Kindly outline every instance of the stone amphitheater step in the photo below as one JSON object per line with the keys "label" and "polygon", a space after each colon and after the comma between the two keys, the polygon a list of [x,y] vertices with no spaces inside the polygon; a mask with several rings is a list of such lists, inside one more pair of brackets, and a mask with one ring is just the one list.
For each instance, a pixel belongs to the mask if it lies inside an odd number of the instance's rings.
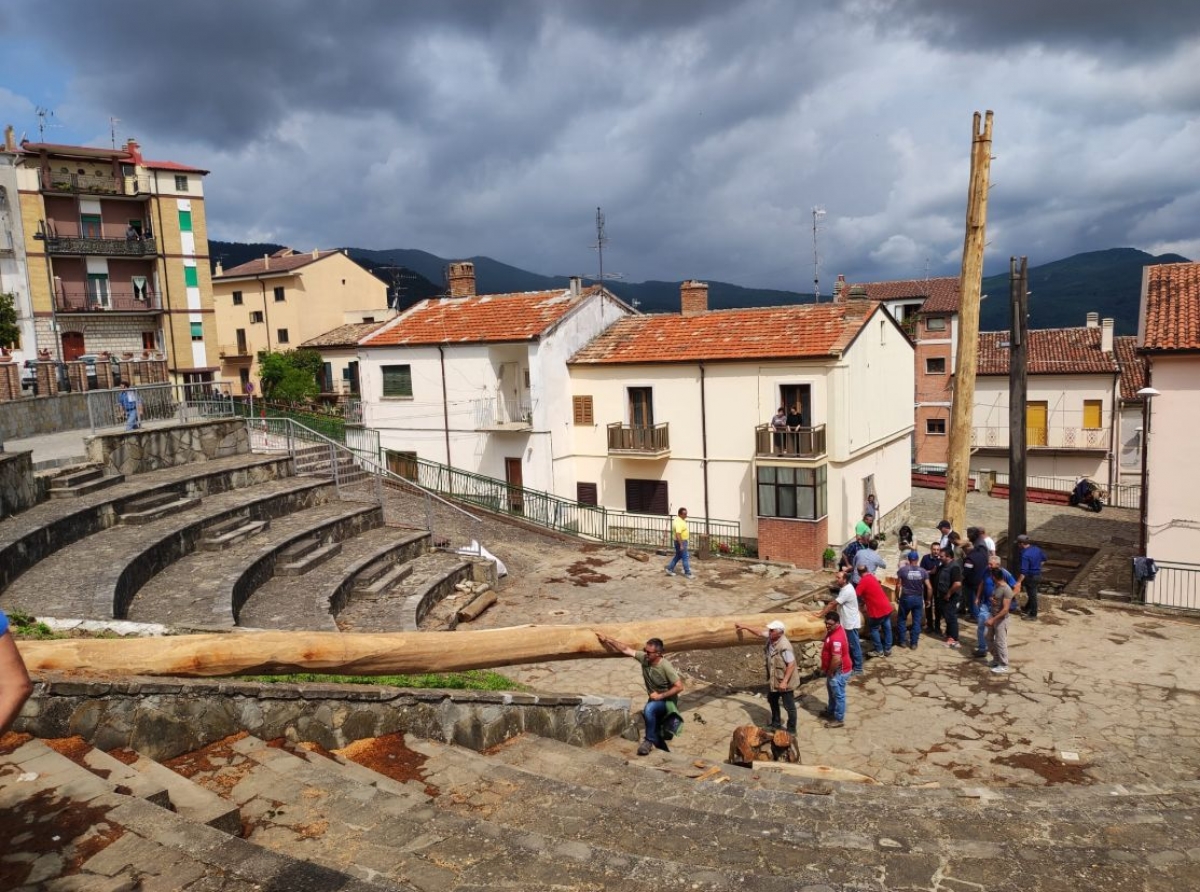
{"label": "stone amphitheater step", "polygon": [[195,507],[202,502],[198,497],[182,496],[177,493],[168,491],[146,496],[126,502],[119,516],[120,523],[128,525],[146,525],[162,518],[183,512]]}
{"label": "stone amphitheater step", "polygon": [[50,499],[75,498],[122,483],[125,478],[123,474],[104,475],[102,469],[96,466],[86,468],[54,477],[47,491]]}
{"label": "stone amphitheater step", "polygon": [[276,576],[301,576],[340,553],[342,546],[342,542],[333,542],[322,544],[320,537],[309,537],[280,551],[275,571]]}
{"label": "stone amphitheater step", "polygon": [[50,748],[113,785],[115,791],[140,798],[164,808],[171,808],[171,797],[168,786],[161,783],[101,750],[94,748],[79,736],[69,738],[43,740]]}
{"label": "stone amphitheater step", "polygon": [[292,578],[277,577],[268,581],[249,598],[239,614],[239,624],[248,628],[338,631],[334,617],[348,599],[352,587],[363,572],[378,565],[385,569],[424,553],[428,546],[429,533],[391,526],[385,526],[364,532],[353,538],[343,541],[340,553],[306,575],[302,582]]}
{"label": "stone amphitheater step", "polygon": [[471,577],[472,568],[470,563],[457,554],[442,552],[430,552],[415,558],[411,563],[412,571],[385,591],[369,596],[351,591],[348,603],[338,614],[338,625],[343,631],[354,632],[415,631],[428,608],[452,591],[455,584]]}
{"label": "stone amphitheater step", "polygon": [[112,784],[34,739],[0,753],[0,871],[0,889],[105,892],[128,892],[133,889],[222,890],[229,892],[261,892],[265,889],[314,890],[324,889],[363,892],[381,889],[412,889],[406,885],[380,882],[368,883],[283,853],[274,852],[202,824],[140,798],[115,791]]}
{"label": "stone amphitheater step", "polygon": [[369,582],[361,578],[356,581],[351,595],[356,598],[374,599],[384,594],[399,582],[411,575],[413,570],[412,563],[387,565],[377,574],[373,572]]}
{"label": "stone amphitheater step", "polygon": [[[127,618],[135,622],[160,623],[178,628],[201,629],[228,629],[241,624],[240,613],[257,589],[273,577],[280,552],[295,542],[315,535],[327,541],[343,541],[382,524],[382,514],[377,506],[357,502],[329,501],[273,519],[270,529],[218,553],[196,552],[186,555],[166,567],[138,591],[128,608]],[[303,580],[294,580],[295,587],[292,609],[311,616],[313,599]],[[335,492],[332,485],[314,478],[298,478],[331,494]]]}
{"label": "stone amphitheater step", "polygon": [[[1163,865],[1175,865],[1174,882],[1194,881],[1197,869],[1182,855],[1196,846],[1197,793],[1163,796],[1127,795],[1114,806],[1112,791],[1077,791],[1071,796],[1035,791],[968,798],[957,792],[837,785],[823,797],[750,789],[738,783],[713,784],[637,770],[578,749],[524,739],[501,749],[490,759],[473,752],[428,741],[411,740],[411,748],[427,757],[422,778],[444,792],[435,803],[460,815],[486,813],[490,821],[518,830],[554,826],[579,841],[617,847],[632,854],[666,854],[682,863],[791,876],[797,883],[842,883],[873,888],[936,888],[939,882],[957,881],[953,888],[1018,889],[1077,888],[1080,877],[1089,877],[1088,888],[1174,888],[1161,873]],[[1038,863],[1036,881],[1028,876],[1030,860]],[[1184,839],[1173,838],[1178,825],[1184,825]],[[520,767],[498,762],[497,758],[521,762]]]}
{"label": "stone amphitheater step", "polygon": [[204,538],[199,541],[199,549],[206,551],[219,551],[268,529],[270,525],[270,520],[252,520],[247,517],[239,516],[219,524],[206,528]]}
{"label": "stone amphitheater step", "polygon": [[285,456],[240,455],[146,473],[107,488],[71,499],[49,500],[0,521],[0,593],[24,572],[59,549],[115,525],[121,505],[128,499],[166,489],[207,497],[230,490],[293,475],[292,462]]}
{"label": "stone amphitheater step", "polygon": [[314,478],[284,477],[246,488],[229,490],[205,498],[200,506],[143,526],[113,526],[58,550],[32,567],[0,594],[0,608],[18,608],[36,616],[91,619],[127,618],[128,599],[156,574],[193,548],[203,536],[206,525],[246,512],[268,517],[289,512],[301,506],[326,503],[337,496],[331,484]]}

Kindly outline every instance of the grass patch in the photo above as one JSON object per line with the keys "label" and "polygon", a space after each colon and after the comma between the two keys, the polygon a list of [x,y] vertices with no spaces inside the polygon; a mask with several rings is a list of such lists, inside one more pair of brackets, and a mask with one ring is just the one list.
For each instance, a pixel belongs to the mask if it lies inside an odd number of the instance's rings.
{"label": "grass patch", "polygon": [[53,632],[48,625],[25,613],[18,611],[8,614],[10,629],[15,638],[37,640],[48,640],[63,637],[60,633]]}
{"label": "grass patch", "polygon": [[377,685],[410,688],[434,688],[464,690],[505,691],[518,691],[527,690],[525,686],[501,674],[488,670],[471,670],[458,673],[433,673],[413,675],[354,676],[305,673],[265,676],[238,676],[238,680],[268,683],[323,683]]}

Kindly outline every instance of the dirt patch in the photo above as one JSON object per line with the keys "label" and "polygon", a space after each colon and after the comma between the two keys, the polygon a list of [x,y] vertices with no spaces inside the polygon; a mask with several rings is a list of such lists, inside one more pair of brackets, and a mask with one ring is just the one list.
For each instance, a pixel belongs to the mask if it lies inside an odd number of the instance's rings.
{"label": "dirt patch", "polygon": [[728,693],[753,691],[764,688],[766,681],[763,659],[763,650],[761,645],[739,648],[727,648],[705,651],[687,651],[667,654],[672,666],[690,677],[712,685]]}
{"label": "dirt patch", "polygon": [[602,573],[597,572],[594,568],[608,564],[612,561],[598,558],[584,558],[570,565],[566,569],[572,584],[581,587],[586,587],[590,584],[600,584],[610,581],[610,577]]}
{"label": "dirt patch", "polygon": [[1065,784],[1076,785],[1084,785],[1093,783],[1093,779],[1087,774],[1083,765],[1064,763],[1051,756],[1033,753],[1016,753],[994,757],[992,763],[1031,771],[1041,777],[1049,785]]}
{"label": "dirt patch", "polygon": [[334,752],[355,763],[371,769],[399,782],[416,781],[422,783],[426,794],[435,799],[439,794],[438,788],[425,782],[423,767],[428,757],[407,748],[402,731],[394,734],[356,741]]}

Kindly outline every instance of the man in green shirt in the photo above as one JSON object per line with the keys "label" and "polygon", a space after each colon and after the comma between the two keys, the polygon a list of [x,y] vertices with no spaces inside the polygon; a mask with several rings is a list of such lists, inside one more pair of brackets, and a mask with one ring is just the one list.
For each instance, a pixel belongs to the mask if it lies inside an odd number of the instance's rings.
{"label": "man in green shirt", "polygon": [[662,735],[663,720],[667,717],[669,708],[676,705],[678,696],[683,687],[679,674],[663,656],[665,645],[660,638],[652,638],[646,641],[641,651],[597,631],[597,639],[606,648],[637,659],[641,667],[648,700],[643,710],[645,725],[645,738],[638,748],[638,756],[648,755],[653,748],[670,751]]}

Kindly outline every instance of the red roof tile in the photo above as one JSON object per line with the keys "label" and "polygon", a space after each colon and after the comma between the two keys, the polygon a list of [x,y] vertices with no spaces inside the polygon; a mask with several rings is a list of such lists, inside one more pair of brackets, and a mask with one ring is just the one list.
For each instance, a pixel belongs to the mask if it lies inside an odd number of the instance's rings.
{"label": "red roof tile", "polygon": [[[1079,328],[1037,329],[1028,331],[1027,352],[1027,370],[1029,374],[1116,374],[1119,370],[1114,354],[1101,352],[1101,328]],[[1009,375],[1010,332],[981,332],[979,336],[979,351],[977,375]]]}
{"label": "red roof tile", "polygon": [[920,308],[921,313],[957,313],[959,309],[959,277],[934,277],[926,279],[898,280],[863,283],[844,283],[842,293],[848,296],[851,290],[861,289],[869,299],[879,301],[898,300],[922,297],[925,301]]}
{"label": "red roof tile", "polygon": [[223,271],[220,276],[214,276],[214,281],[220,281],[225,279],[264,274],[279,274],[289,272],[331,255],[339,252],[334,250],[318,251],[318,256],[314,258],[312,252],[300,252],[280,257],[278,253],[271,256],[268,263],[262,257]]}
{"label": "red roof tile", "polygon": [[840,355],[863,326],[875,305],[861,301],[711,311],[691,316],[661,314],[627,317],[620,320],[582,349],[570,360],[570,364],[616,364],[690,362],[713,360],[816,358]]}
{"label": "red roof tile", "polygon": [[1133,336],[1119,336],[1114,339],[1114,348],[1121,372],[1120,387],[1121,399],[1127,401],[1141,401],[1142,397],[1137,395],[1138,391],[1147,385],[1146,359],[1137,352],[1137,338]]}
{"label": "red roof tile", "polygon": [[536,339],[564,317],[587,297],[597,294],[599,289],[593,286],[574,296],[567,290],[485,295],[462,298],[440,298],[421,301],[376,334],[362,342],[362,346],[373,347],[452,343],[473,343],[527,341]]}
{"label": "red roof tile", "polygon": [[1142,349],[1149,351],[1200,351],[1200,263],[1180,263],[1149,266],[1147,270],[1147,287],[1143,306],[1144,324],[1142,332]]}

